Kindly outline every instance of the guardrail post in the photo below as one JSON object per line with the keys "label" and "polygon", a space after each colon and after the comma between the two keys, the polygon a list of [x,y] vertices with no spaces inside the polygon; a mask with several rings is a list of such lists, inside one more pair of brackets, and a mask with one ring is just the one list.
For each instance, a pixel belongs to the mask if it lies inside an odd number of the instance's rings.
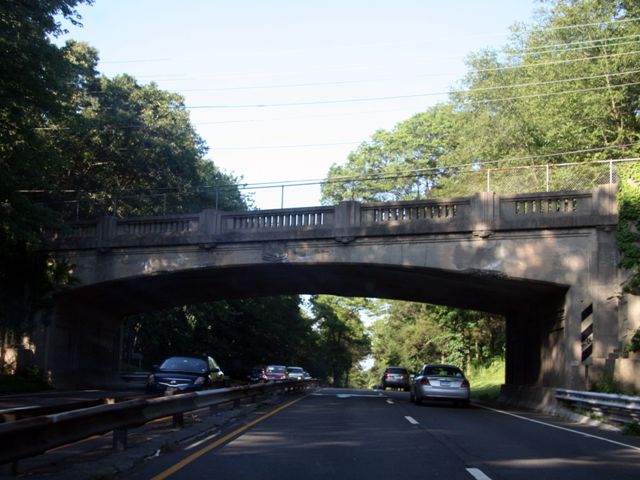
{"label": "guardrail post", "polygon": [[117,451],[122,451],[127,449],[127,432],[128,432],[127,428],[117,428],[113,430],[113,449]]}
{"label": "guardrail post", "polygon": [[183,428],[184,426],[184,416],[182,412],[173,415],[173,427],[178,428]]}

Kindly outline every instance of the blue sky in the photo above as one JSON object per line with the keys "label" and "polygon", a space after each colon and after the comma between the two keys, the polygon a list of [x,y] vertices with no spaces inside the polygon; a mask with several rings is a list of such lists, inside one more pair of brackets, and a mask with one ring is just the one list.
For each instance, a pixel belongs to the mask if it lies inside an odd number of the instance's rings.
{"label": "blue sky", "polygon": [[[83,28],[70,27],[67,37],[87,42],[100,51],[100,71],[109,77],[127,72],[143,83],[156,82],[160,88],[181,93],[191,113],[192,122],[209,147],[208,158],[225,171],[240,176],[248,183],[286,181],[324,178],[331,164],[345,162],[349,152],[379,129],[387,129],[446,98],[446,94],[465,74],[464,58],[471,53],[487,47],[499,47],[505,43],[514,22],[531,22],[536,0],[395,0],[391,1],[329,0],[318,1],[252,0],[221,1],[215,0],[95,0],[94,6],[81,6]],[[295,207],[319,204],[318,187],[290,188],[263,189],[252,194],[259,208]]]}

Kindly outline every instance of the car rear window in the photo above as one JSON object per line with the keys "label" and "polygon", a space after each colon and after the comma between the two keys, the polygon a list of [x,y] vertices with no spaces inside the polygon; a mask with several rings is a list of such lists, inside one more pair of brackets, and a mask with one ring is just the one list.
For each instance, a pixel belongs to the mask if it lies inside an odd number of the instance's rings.
{"label": "car rear window", "polygon": [[192,372],[193,373],[203,373],[207,371],[208,367],[207,362],[201,359],[185,357],[173,357],[164,361],[160,366],[160,370],[167,371]]}
{"label": "car rear window", "polygon": [[386,369],[386,373],[401,374],[407,374],[408,372],[406,368],[395,367],[391,367]]}
{"label": "car rear window", "polygon": [[463,374],[460,369],[456,367],[446,366],[433,366],[425,368],[425,375],[430,376],[453,377],[462,378]]}
{"label": "car rear window", "polygon": [[288,367],[287,370],[291,373],[303,373],[303,369],[299,367]]}
{"label": "car rear window", "polygon": [[267,368],[267,372],[274,373],[285,373],[285,367],[277,366],[270,366]]}

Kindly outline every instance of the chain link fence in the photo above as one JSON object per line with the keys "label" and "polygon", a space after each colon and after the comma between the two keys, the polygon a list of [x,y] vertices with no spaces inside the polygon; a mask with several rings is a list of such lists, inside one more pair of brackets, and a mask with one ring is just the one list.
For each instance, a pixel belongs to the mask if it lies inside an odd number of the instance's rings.
{"label": "chain link fence", "polygon": [[[60,212],[66,221],[90,219],[105,215],[128,217],[195,213],[208,208],[225,210],[221,200],[232,190],[239,191],[247,203],[252,207],[254,195],[269,189],[273,194],[273,205],[259,205],[263,209],[286,208],[310,206],[298,204],[296,198],[317,198],[322,187],[329,186],[341,198],[363,201],[387,201],[447,198],[462,196],[471,196],[478,192],[489,191],[504,195],[511,194],[558,191],[580,191],[589,190],[599,185],[617,183],[619,178],[624,178],[626,169],[639,162],[640,158],[628,159],[578,163],[552,164],[522,167],[480,169],[467,167],[430,169],[364,176],[335,178],[328,181],[314,180],[296,182],[250,185],[233,185],[201,187],[182,190],[174,189],[170,190],[115,194],[107,193],[65,192],[55,195],[45,192],[26,192],[34,202]],[[304,190],[315,194],[304,196]]]}

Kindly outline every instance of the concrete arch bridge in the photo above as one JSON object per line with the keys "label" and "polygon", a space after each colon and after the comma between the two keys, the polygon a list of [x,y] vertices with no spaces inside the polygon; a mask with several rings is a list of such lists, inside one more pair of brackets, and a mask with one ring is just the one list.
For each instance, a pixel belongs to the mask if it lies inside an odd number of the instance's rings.
{"label": "concrete arch bridge", "polygon": [[512,195],[480,193],[470,197],[390,203],[363,204],[354,202],[308,208],[234,212],[206,210],[198,214],[140,218],[103,217],[91,222],[77,223],[51,241],[51,253],[74,264],[80,285],[56,297],[55,314],[45,316],[37,337],[36,361],[58,385],[105,383],[116,377],[119,369],[120,323],[125,316],[183,304],[232,298],[286,294],[328,294],[409,300],[474,309],[503,315],[507,323],[507,360],[506,391],[530,391],[542,396],[551,387],[584,388],[589,376],[618,362],[631,306],[620,299],[622,274],[617,267],[619,259],[615,241],[617,209],[613,184],[584,192],[558,192]]}

